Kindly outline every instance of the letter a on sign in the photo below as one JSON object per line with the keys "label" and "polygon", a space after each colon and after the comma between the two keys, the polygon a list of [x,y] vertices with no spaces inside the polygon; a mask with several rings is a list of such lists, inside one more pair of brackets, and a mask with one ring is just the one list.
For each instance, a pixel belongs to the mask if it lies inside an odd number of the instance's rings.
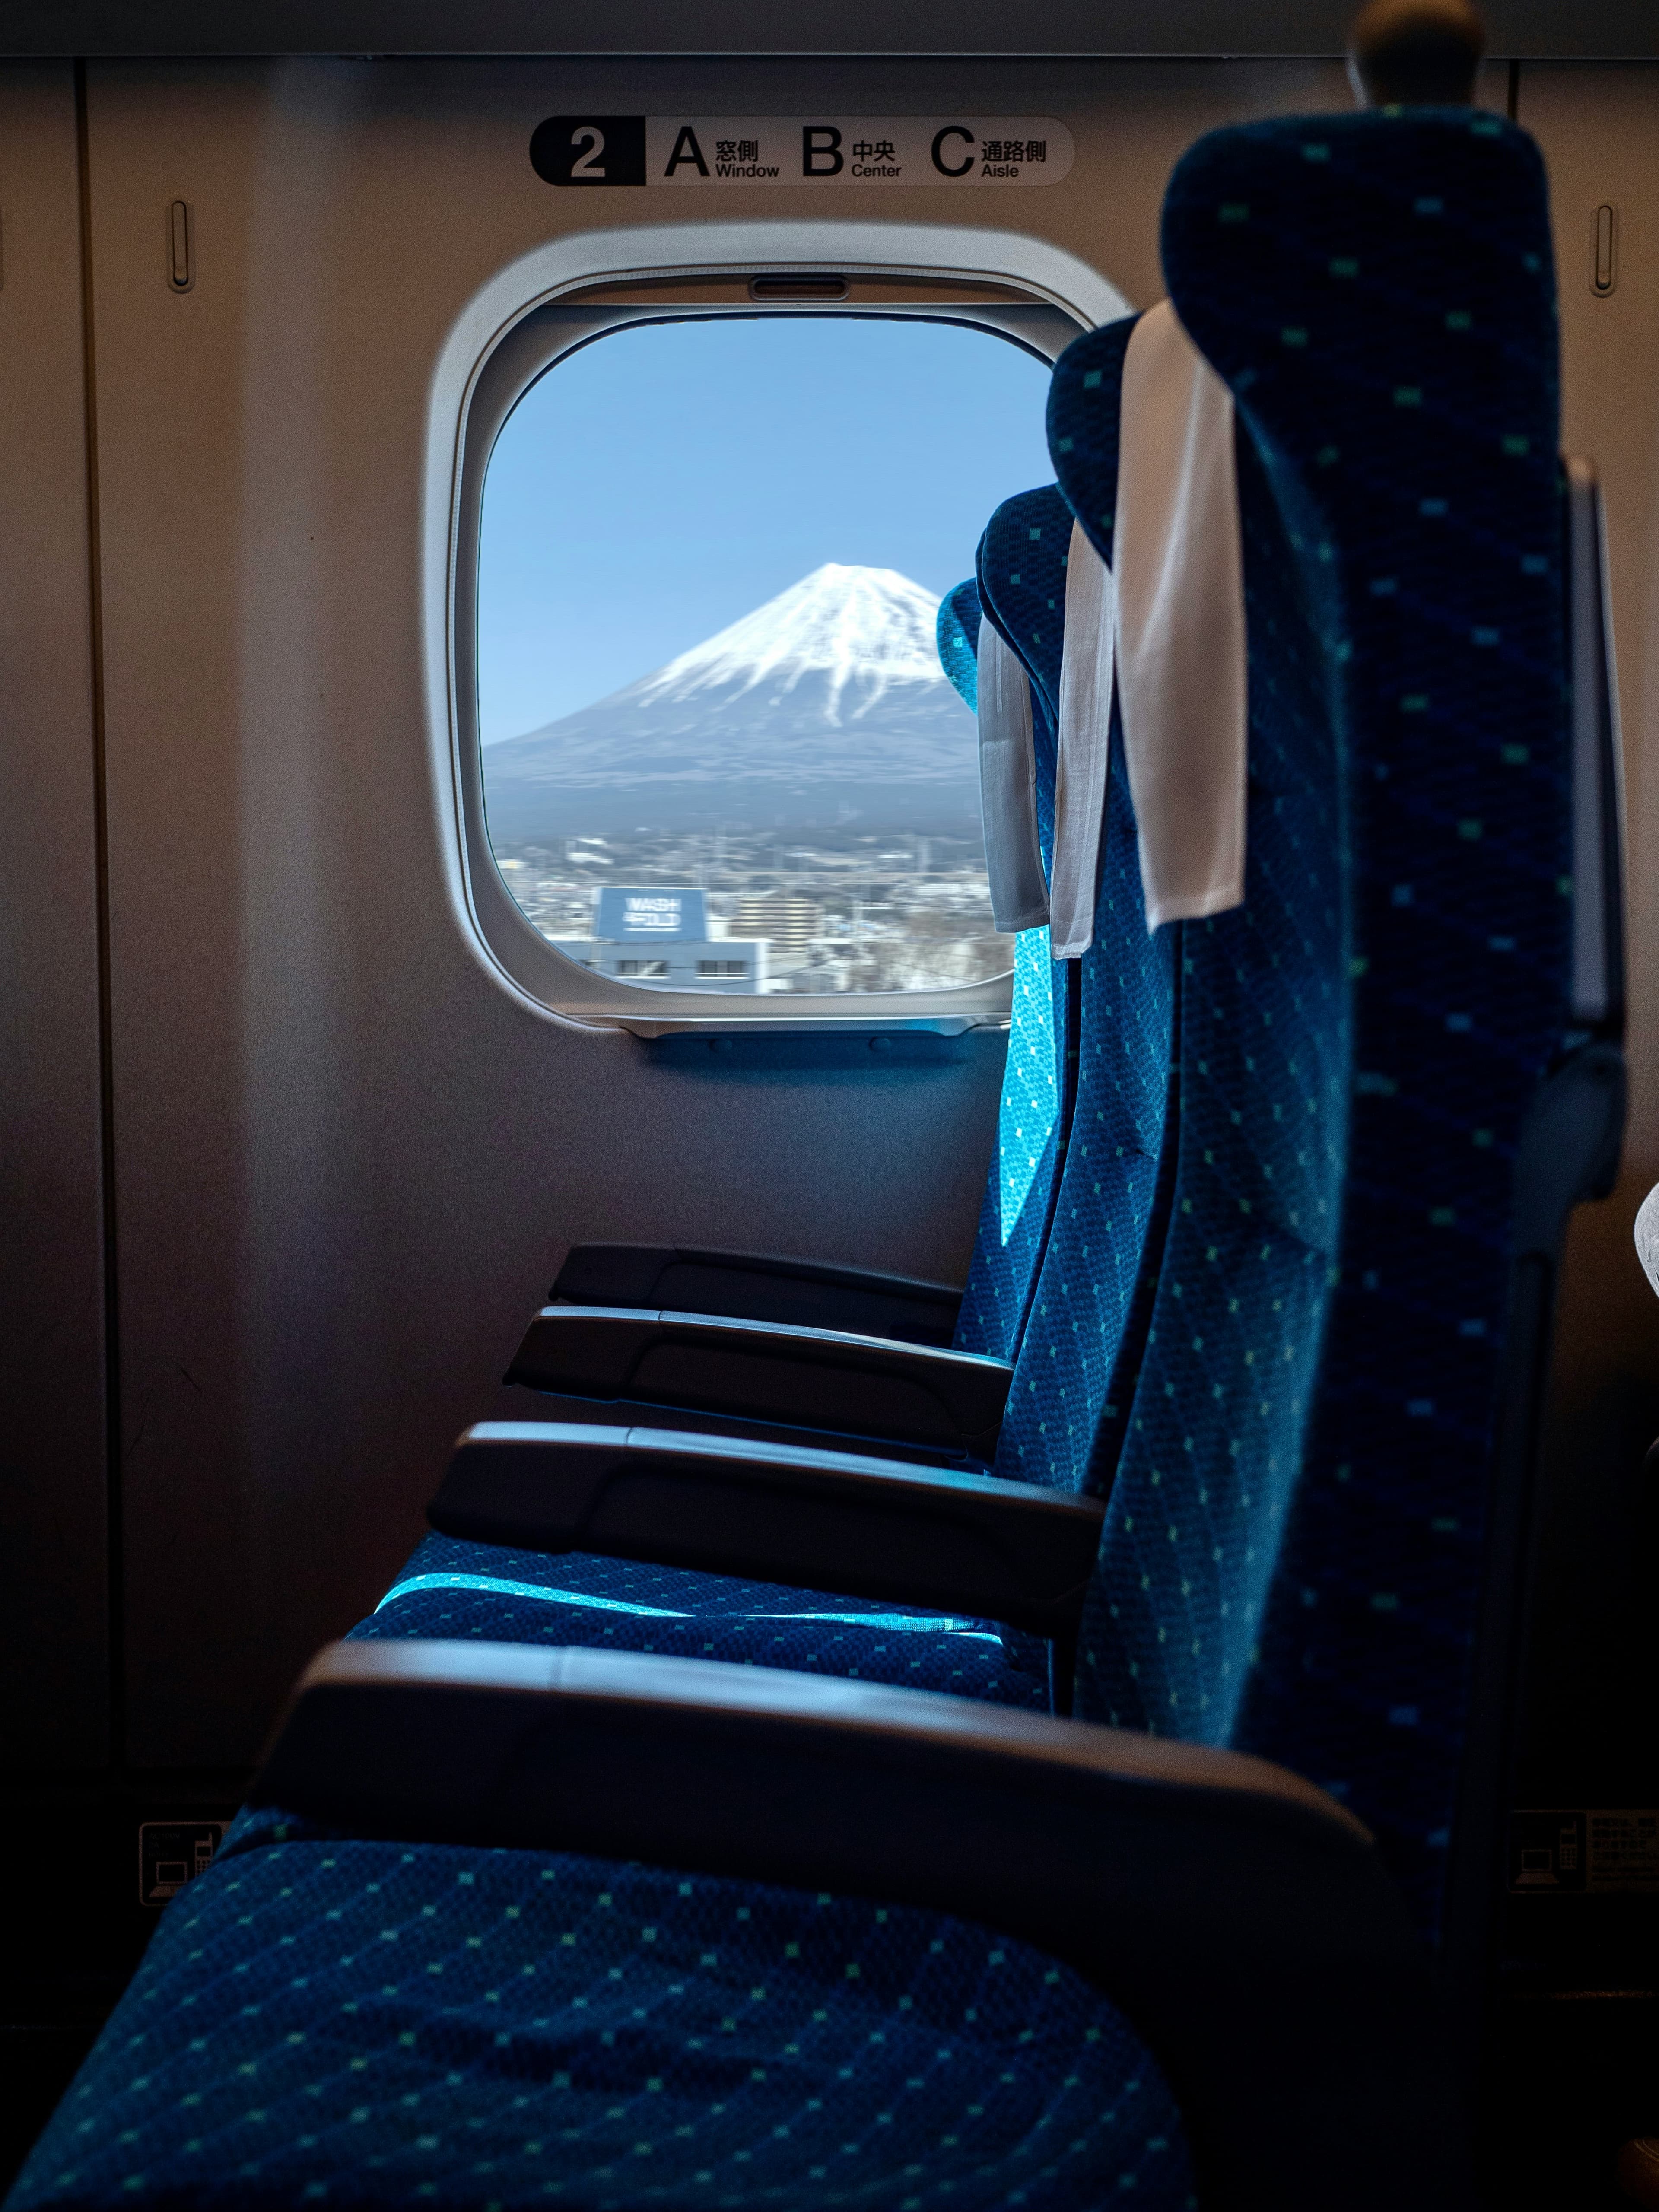
{"label": "letter a on sign", "polygon": [[702,176],[708,177],[709,173],[694,130],[690,125],[681,126],[664,174],[672,178],[682,165],[692,164]]}

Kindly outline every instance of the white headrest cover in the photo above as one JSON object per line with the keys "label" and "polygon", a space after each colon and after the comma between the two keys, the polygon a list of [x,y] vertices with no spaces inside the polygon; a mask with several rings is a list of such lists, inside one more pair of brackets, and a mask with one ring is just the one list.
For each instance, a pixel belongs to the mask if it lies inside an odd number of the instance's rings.
{"label": "white headrest cover", "polygon": [[1165,301],[1141,317],[1130,337],[1122,374],[1120,453],[1114,527],[1117,614],[1117,683],[1149,930],[1172,920],[1213,915],[1244,901],[1247,732],[1247,656],[1231,394],[1200,354]]}
{"label": "white headrest cover", "polygon": [[1079,957],[1092,942],[1109,755],[1109,725],[1113,689],[1115,599],[1113,577],[1077,522],[1073,522],[1066,562],[1063,659],[1060,688],[1054,852],[1051,898],[1051,951],[1055,960]]}
{"label": "white headrest cover", "polygon": [[1015,933],[1048,922],[1048,902],[1037,830],[1035,797],[1036,769],[1030,684],[1024,667],[988,616],[981,620],[977,653],[977,705],[982,819],[993,916],[999,932]]}
{"label": "white headrest cover", "polygon": [[1216,914],[1243,902],[1247,742],[1247,660],[1231,394],[1199,353],[1165,301],[1139,318],[1129,338],[1122,374],[1113,570],[1108,570],[1077,523],[1068,551],[1060,714],[1051,944],[1054,958],[1078,957],[1092,943],[1109,753],[1110,709],[1116,683],[1148,925]]}

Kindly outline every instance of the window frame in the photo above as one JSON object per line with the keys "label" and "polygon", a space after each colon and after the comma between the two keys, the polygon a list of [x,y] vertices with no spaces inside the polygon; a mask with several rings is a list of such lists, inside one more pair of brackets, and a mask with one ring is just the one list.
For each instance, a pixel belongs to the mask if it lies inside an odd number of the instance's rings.
{"label": "window frame", "polygon": [[[757,996],[665,989],[628,981],[581,964],[542,936],[513,897],[488,837],[477,702],[477,586],[483,485],[496,441],[512,411],[532,386],[580,349],[641,323],[812,317],[930,320],[979,329],[1050,362],[1080,331],[1128,310],[1116,289],[1087,264],[1039,240],[953,227],[821,223],[679,224],[649,234],[657,253],[605,264],[606,234],[566,240],[527,258],[529,264],[574,252],[591,264],[526,295],[480,346],[467,347],[468,327],[488,313],[489,286],[453,333],[434,382],[428,444],[428,543],[445,489],[441,691],[434,682],[432,562],[428,562],[428,682],[444,709],[433,732],[441,805],[455,826],[448,871],[452,900],[474,952],[513,994],[552,1020],[642,1035],[921,1030],[949,1034],[1008,1022],[1012,971],[972,984],[929,991]],[[911,280],[920,288],[915,301],[753,301],[749,280],[782,270],[881,282]],[[449,442],[441,436],[445,373],[471,351]],[[961,301],[927,298],[926,286],[995,287],[1013,297]],[[690,301],[653,297],[644,287],[731,287],[731,296]],[[634,249],[647,241],[639,232],[608,234]],[[496,281],[495,290],[531,272],[523,263]],[[447,457],[449,485],[433,479]]]}

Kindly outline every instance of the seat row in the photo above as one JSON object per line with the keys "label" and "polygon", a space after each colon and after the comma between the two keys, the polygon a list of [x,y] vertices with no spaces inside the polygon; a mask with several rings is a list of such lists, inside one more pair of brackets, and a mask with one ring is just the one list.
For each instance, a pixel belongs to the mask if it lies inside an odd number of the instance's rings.
{"label": "seat row", "polygon": [[[313,1666],[220,1861],[185,1891],[8,2202],[12,2206],[368,2204],[953,2208],[1326,2204],[1334,2170],[1359,2206],[1468,2202],[1468,2142],[1450,2051],[1478,2051],[1488,1986],[1540,1389],[1565,1215],[1612,1181],[1622,1118],[1616,804],[1594,484],[1559,462],[1553,288],[1542,167],[1524,134],[1481,112],[1413,109],[1276,120],[1212,133],[1176,166],[1163,213],[1163,267],[1179,323],[1230,396],[1249,693],[1243,902],[1149,929],[1131,756],[1139,733],[1113,708],[1090,947],[1056,962],[1040,926],[1021,933],[998,1141],[966,1292],[800,1261],[629,1246],[574,1252],[511,1369],[561,1416],[469,1431],[430,1509],[434,1530],[372,1616]],[[1057,483],[1005,503],[940,619],[941,659],[963,692],[1006,650],[1030,685],[1030,802],[1048,878],[1071,740],[1062,699],[1068,580],[1083,558],[1115,568],[1129,319],[1079,337],[1055,368],[1048,427]]]}

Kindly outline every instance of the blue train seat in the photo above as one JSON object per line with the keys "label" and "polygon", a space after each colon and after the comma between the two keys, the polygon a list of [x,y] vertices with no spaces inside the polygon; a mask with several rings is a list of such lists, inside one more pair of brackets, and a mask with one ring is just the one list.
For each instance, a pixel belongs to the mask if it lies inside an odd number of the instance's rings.
{"label": "blue train seat", "polygon": [[[981,1216],[957,1340],[964,1350],[1002,1350],[1001,1357],[1018,1361],[1052,1221],[1074,1106],[1078,1022],[1076,999],[1050,959],[1047,927],[1018,933],[1015,971],[1016,1019],[1012,1026],[1004,1098],[1009,1127],[1000,1132],[999,1155]],[[1060,666],[1063,653],[1065,549],[1072,519],[1057,486],[1048,486],[1004,501],[989,520],[978,550],[975,590],[983,618],[994,625],[1026,670],[1032,696],[1037,830],[1046,873],[1053,869]]]}
{"label": "blue train seat", "polygon": [[[418,1548],[372,1616],[353,1633],[368,1641],[408,1637],[508,1638],[544,1644],[584,1644],[897,1681],[999,1702],[1039,1706],[1048,1698],[1048,1658],[1039,1641],[981,1617],[890,1604],[872,1606],[822,1589],[801,1589],[573,1551],[557,1553],[435,1533]],[[1014,1002],[999,1133],[969,1282],[955,1332],[963,1349],[989,1351],[1017,1346],[1046,1234],[1062,1139],[1054,985],[1043,929],[1018,938]],[[1059,629],[1049,658],[1035,667],[1037,823],[1045,854],[1053,849],[1054,725],[1048,697],[1058,683]],[[941,659],[954,683],[971,696],[980,617],[979,587],[970,581],[941,604]],[[1054,529],[1069,528],[1070,514],[1054,492],[1031,495]]]}
{"label": "blue train seat", "polygon": [[[1016,1098],[1017,1146],[1002,1138],[1005,1197],[1009,1160],[1023,1180],[1018,1239],[1000,1231],[993,1178],[965,1309],[1029,1314],[994,1473],[1045,1489],[1101,1497],[1109,1485],[1115,1406],[1141,1339],[1130,1328],[1142,1266],[1170,1088],[1171,982],[1168,939],[1150,939],[1144,926],[1133,815],[1121,774],[1110,779],[1095,942],[1081,962],[1049,963],[1044,931],[1024,933],[1041,964],[1032,993],[1047,994],[1054,1030],[1067,1049],[1069,1110],[1047,1133],[1041,1159],[1023,1133],[1046,1106],[1042,1097]],[[739,1659],[939,1688],[998,1702],[1031,1705],[1047,1694],[1064,1711],[1072,1693],[1071,1637],[1057,1632],[1052,1664],[1021,1617],[1000,1616],[962,1594],[933,1613],[895,1604],[830,1596],[833,1576],[779,1564],[771,1586],[727,1571],[701,1581],[695,1571],[743,1562],[652,1553],[606,1560],[577,1540],[537,1541],[535,1525],[467,1518],[463,1474],[449,1481],[434,1514],[440,1530],[416,1554],[360,1637],[493,1637]],[[1071,509],[1053,486],[1005,503],[984,534],[975,596],[1027,667],[1033,691],[1040,842],[1052,856],[1054,757]],[[719,1514],[699,1517],[705,1539]],[[1079,1149],[1065,1146],[1068,1121]]]}
{"label": "blue train seat", "polygon": [[[1621,1124],[1616,838],[1608,723],[1566,714],[1570,690],[1589,706],[1594,668],[1565,684],[1566,516],[1558,455],[1553,290],[1544,176],[1531,143],[1493,118],[1449,112],[1270,124],[1201,142],[1177,168],[1164,211],[1164,267],[1182,321],[1237,394],[1249,633],[1322,636],[1323,653],[1280,657],[1274,720],[1281,737],[1334,712],[1347,756],[1340,787],[1304,781],[1251,708],[1249,902],[1242,913],[1182,927],[1182,1109],[1170,1237],[1083,1633],[1077,1707],[1122,1723],[1258,1750],[1307,1774],[1362,1814],[1442,1958],[1466,2045],[1477,2042],[1487,1998],[1512,1761],[1522,1588],[1555,1269],[1567,1210],[1612,1188]],[[1111,507],[1116,410],[1094,398],[1121,370],[1127,325],[1081,340],[1059,365],[1050,416],[1064,484],[1092,530]]]}
{"label": "blue train seat", "polygon": [[[1103,1498],[1110,1488],[1119,1419],[1139,1352],[1147,1297],[1158,1265],[1158,1171],[1176,1080],[1172,1060],[1174,933],[1147,933],[1133,814],[1122,769],[1121,721],[1114,713],[1092,945],[1080,958],[1056,963],[1057,992],[1065,992],[1078,1058],[1066,1149],[1051,1224],[993,1465],[1000,1475]],[[1039,568],[1035,543],[1008,547],[1004,562],[1018,574],[1003,586],[1017,633],[1040,653],[1064,603],[1064,543],[1070,539],[1076,498],[1061,478],[1069,505],[1049,523],[1050,561]],[[1091,539],[1109,567],[1112,544],[1109,526]],[[1115,421],[1117,386],[1114,380],[1104,396]],[[1058,714],[1059,669],[1053,667],[1053,698]]]}
{"label": "blue train seat", "polygon": [[[992,1473],[1020,1484],[1099,1501],[1109,1489],[1136,1363],[1145,1345],[1173,1159],[1164,1134],[1176,1084],[1170,1061],[1175,982],[1171,932],[1148,935],[1119,730],[1117,771],[1109,777],[1093,944],[1080,960],[1044,964],[1057,1034],[1066,1048],[1068,1102],[1042,1163],[1053,1184],[1039,1214],[1042,1184],[1033,1181],[1020,1218],[1038,1224],[1028,1242],[1003,1244],[988,1197],[970,1286],[985,1310],[1028,1306]],[[689,1550],[658,1520],[631,1532],[607,1565],[604,1533],[555,1509],[545,1483],[536,1504],[481,1509],[475,1486],[511,1443],[465,1439],[432,1514],[438,1528],[362,1635],[515,1636],[811,1666],[1027,1703],[1044,1668],[1023,1631],[1040,1628],[1054,1644],[1048,1675],[1055,1709],[1067,1710],[1073,1688],[1071,1626],[1017,1614],[947,1581],[934,1601],[953,1624],[930,1651],[923,1623],[893,1603],[926,1587],[890,1582],[893,1528],[871,1531],[856,1587],[866,1598],[886,1596],[875,1648],[864,1642],[853,1601],[816,1594],[843,1584],[814,1566],[810,1529],[804,1551],[774,1553],[762,1571],[815,1594],[806,1600],[737,1579],[708,1588],[712,1606],[731,1589],[732,1617],[701,1627],[697,1588],[684,1569],[750,1575],[748,1553],[709,1548],[732,1529],[728,1468],[693,1523]],[[975,598],[1027,668],[1033,694],[1040,840],[1052,856],[1054,761],[1071,507],[1052,486],[1004,503],[981,540]],[[525,1434],[522,1450],[551,1456],[590,1437],[587,1429],[549,1423]],[[751,1541],[752,1490],[736,1509],[743,1544]],[[791,1484],[787,1447],[772,1453],[780,1486]],[[1039,1233],[1043,1254],[1028,1289],[1023,1276]],[[516,1585],[507,1606],[491,1596],[491,1577]],[[559,1591],[586,1609],[561,1614]],[[1032,1165],[1029,1146],[1013,1154],[1020,1172]],[[690,1472],[681,1451],[672,1473],[682,1485]],[[810,1520],[817,1504],[793,1498]]]}
{"label": "blue train seat", "polygon": [[977,711],[977,655],[981,611],[976,581],[970,578],[945,593],[940,602],[936,623],[936,643],[941,665],[947,678],[971,713]]}
{"label": "blue train seat", "polygon": [[[997,1145],[954,1338],[957,1348],[1012,1359],[1018,1348],[1046,1237],[1061,1139],[1064,1066],[1046,927],[1018,931],[1015,938],[1007,1060],[1000,1103]],[[969,580],[946,594],[940,605],[937,634],[941,665],[969,708],[977,708],[977,653],[983,611],[977,580]],[[1039,832],[1052,853],[1052,727],[1034,719],[1034,744],[1041,747],[1036,789]],[[1040,690],[1034,696],[1034,714],[1044,714]]]}
{"label": "blue train seat", "polygon": [[[1459,1740],[1486,1728],[1482,1671],[1513,1674],[1504,1585],[1562,1218],[1617,1152],[1617,1054],[1572,1003],[1572,832],[1552,281],[1540,167],[1529,140],[1493,117],[1431,113],[1283,119],[1212,134],[1178,165],[1165,207],[1165,270],[1182,321],[1235,393],[1251,662],[1249,851],[1244,907],[1170,932],[1178,1111],[1164,1119],[1150,1217],[1161,1239],[1143,1346],[1106,1447],[1115,1468],[1077,1664],[1079,1708],[1136,1733],[884,1691],[652,1660],[407,1644],[320,1662],[228,1853],[168,1913],[147,1962],[12,2193],[12,2207],[341,2203],[698,2205],[1042,2206],[1323,2206],[1454,2205],[1470,2198],[1396,1878],[1425,1925],[1437,1918],[1445,1820],[1479,1852],[1483,1804],[1453,1812]],[[1091,532],[1111,481],[1121,326],[1079,342],[1056,379],[1054,446]],[[1285,1758],[1329,1795],[1239,1757],[1237,1746]],[[1482,1554],[1501,1569],[1484,1616],[1474,1584]]]}
{"label": "blue train seat", "polygon": [[[546,1644],[580,1644],[884,1680],[1006,1704],[1040,1706],[1051,1696],[1049,1657],[1040,1638],[961,1605],[947,1611],[850,1598],[821,1576],[806,1588],[655,1561],[471,1540],[452,1530],[428,1537],[356,1637],[379,1641],[408,1637],[508,1638]],[[1077,1052],[1078,970],[1050,963],[1045,929],[1020,933],[1015,1008],[999,1138],[957,1336],[979,1329],[1018,1345],[1030,1308],[1059,1190]],[[1065,556],[1073,517],[1059,491],[1052,486],[1004,503],[981,544],[979,582],[962,586],[941,607],[941,636],[959,672],[970,671],[981,602],[1026,669],[1033,689],[1037,827],[1046,865],[1053,850],[1055,726],[1062,645]],[[1113,1066],[1119,1085],[1133,1080],[1133,1070],[1117,1064],[1145,1041],[1138,1030],[1117,1026],[1115,1006],[1100,1009],[1114,1027],[1091,1051],[1091,1071]],[[1094,968],[1113,972],[1108,923],[1133,922],[1126,973],[1140,953],[1136,890],[1104,910]],[[1020,1437],[1035,1429],[1036,1390],[1027,1389]],[[1067,1205],[1073,1225],[1081,1210],[1075,1196]]]}
{"label": "blue train seat", "polygon": [[[1572,956],[1601,889],[1585,878],[1574,916],[1574,845],[1598,810],[1575,771],[1566,699],[1565,500],[1559,462],[1554,290],[1545,172],[1533,143],[1496,117],[1451,112],[1341,118],[1314,132],[1279,125],[1201,144],[1183,161],[1165,206],[1165,267],[1186,326],[1229,382],[1296,534],[1297,562],[1332,649],[1348,751],[1345,1151],[1340,1238],[1321,1224],[1321,1316],[1324,1353],[1313,1389],[1286,1373],[1281,1433],[1301,1433],[1301,1474],[1269,1508],[1281,1530],[1252,1662],[1237,1692],[1233,1737],[1336,1788],[1370,1825],[1425,1927],[1440,1926],[1449,1858],[1457,1840],[1453,1952],[1482,1948],[1496,1892],[1503,1706],[1517,1668],[1515,1557],[1523,1540],[1560,1237],[1571,1204],[1611,1188],[1623,1120],[1622,1063],[1616,1042],[1593,1034]],[[1197,1399],[1206,1363],[1172,1327],[1142,1388]],[[1304,273],[1297,320],[1270,327],[1258,303],[1292,235]],[[1249,210],[1218,256],[1212,240],[1243,169]],[[1259,1146],[1281,1195],[1291,1173],[1281,1141]],[[1462,250],[1425,248],[1425,230],[1455,222]],[[1139,1462],[1147,1470],[1173,1440],[1166,1426]]]}

